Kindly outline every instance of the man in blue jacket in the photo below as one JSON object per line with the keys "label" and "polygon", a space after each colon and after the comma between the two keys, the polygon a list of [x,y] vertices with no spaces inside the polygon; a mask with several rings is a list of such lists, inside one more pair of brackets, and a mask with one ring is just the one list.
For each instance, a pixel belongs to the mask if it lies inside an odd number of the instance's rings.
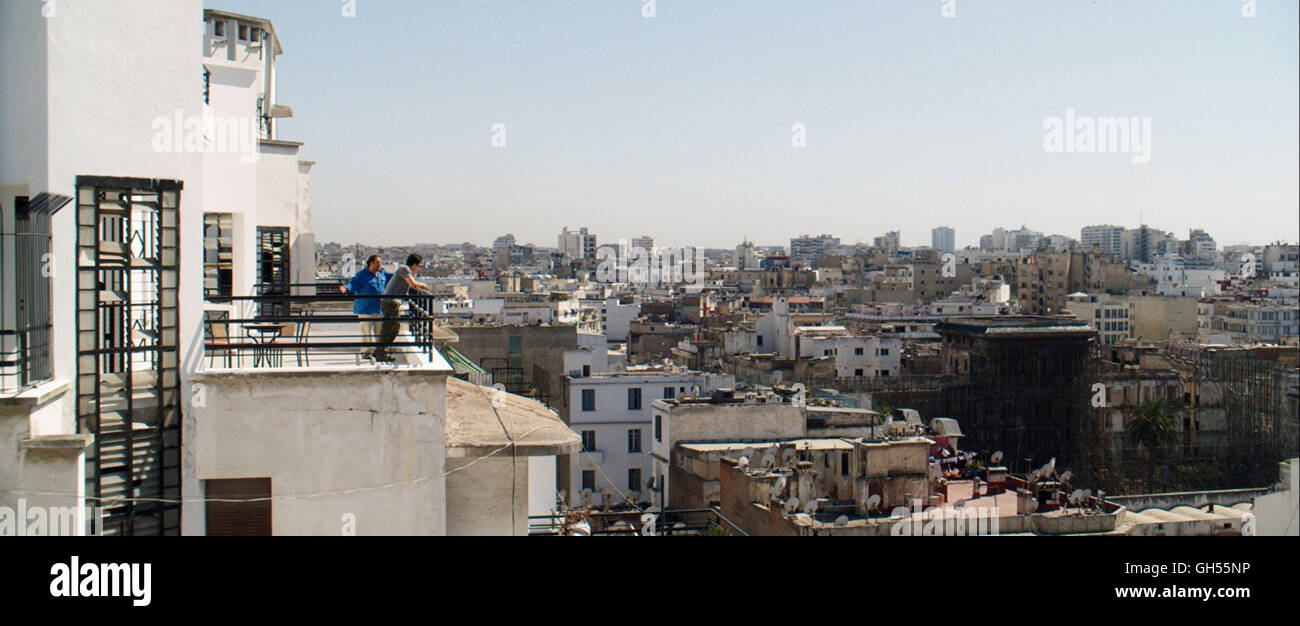
{"label": "man in blue jacket", "polygon": [[[387,285],[393,274],[383,269],[381,258],[377,254],[368,258],[367,267],[356,274],[341,290],[359,296],[381,296],[386,292]],[[373,356],[373,351],[380,328],[383,311],[378,297],[356,298],[353,309],[354,313],[362,318],[361,325],[363,340],[369,346],[361,348],[362,359]]]}

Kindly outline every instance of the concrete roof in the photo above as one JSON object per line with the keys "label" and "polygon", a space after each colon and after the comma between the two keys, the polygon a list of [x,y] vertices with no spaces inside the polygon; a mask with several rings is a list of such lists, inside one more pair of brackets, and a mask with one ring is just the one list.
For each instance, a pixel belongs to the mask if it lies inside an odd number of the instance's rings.
{"label": "concrete roof", "polygon": [[[560,420],[552,411],[537,401],[473,384],[456,378],[448,378],[446,408],[446,445],[450,456],[469,456],[484,455],[508,446],[514,440],[517,454],[523,456],[544,456],[573,453],[581,448],[581,437]],[[497,453],[509,456],[512,452],[508,449]],[[499,406],[493,407],[493,396],[498,398]]]}
{"label": "concrete roof", "polygon": [[1219,505],[1213,505],[1213,512],[1209,512],[1205,508],[1185,506],[1178,506],[1170,509],[1150,508],[1139,511],[1128,511],[1128,522],[1138,524],[1149,524],[1172,523],[1199,521],[1208,521],[1223,522],[1239,520],[1245,515],[1251,512],[1252,507],[1251,503],[1242,503],[1231,507],[1226,507]]}

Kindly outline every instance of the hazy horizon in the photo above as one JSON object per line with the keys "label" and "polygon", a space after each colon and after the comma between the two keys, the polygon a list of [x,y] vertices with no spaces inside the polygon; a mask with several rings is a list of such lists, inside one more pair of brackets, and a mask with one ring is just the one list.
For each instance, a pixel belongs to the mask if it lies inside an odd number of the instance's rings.
{"label": "hazy horizon", "polygon": [[[389,245],[467,241],[486,246],[502,234],[552,247],[561,228],[587,226],[605,243],[649,234],[660,244],[732,249],[745,237],[760,245],[787,245],[794,235],[830,233],[850,245],[899,229],[904,246],[928,245],[933,226],[953,226],[960,249],[997,227],[1030,229],[1077,238],[1083,225],[1149,225],[1185,237],[1190,228],[1204,228],[1221,246],[1297,239],[1300,228],[1300,90],[1296,1],[1258,0],[1245,18],[1242,0],[1152,1],[919,0],[914,2],[823,0],[815,3],[655,0],[653,19],[642,16],[646,0],[573,0],[562,2],[355,0],[356,17],[346,17],[335,0],[206,0],[205,6],[270,18],[283,43],[279,97],[298,117],[281,122],[280,138],[305,142],[304,158],[318,162],[312,178],[316,240]],[[1045,121],[1068,114],[1083,117],[1150,118],[1149,163],[1118,153],[1052,153],[1044,150]],[[505,147],[493,147],[495,124],[505,124]],[[796,123],[805,130],[806,147],[791,146]]]}

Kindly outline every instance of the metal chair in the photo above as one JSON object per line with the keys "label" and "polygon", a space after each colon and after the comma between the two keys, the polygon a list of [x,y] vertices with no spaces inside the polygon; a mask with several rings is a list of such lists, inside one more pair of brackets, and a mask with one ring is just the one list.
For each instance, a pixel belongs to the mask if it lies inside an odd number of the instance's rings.
{"label": "metal chair", "polygon": [[229,339],[229,313],[219,311],[209,311],[205,313],[204,338],[204,346],[210,362],[220,354],[223,358],[227,368],[231,368],[234,350]]}

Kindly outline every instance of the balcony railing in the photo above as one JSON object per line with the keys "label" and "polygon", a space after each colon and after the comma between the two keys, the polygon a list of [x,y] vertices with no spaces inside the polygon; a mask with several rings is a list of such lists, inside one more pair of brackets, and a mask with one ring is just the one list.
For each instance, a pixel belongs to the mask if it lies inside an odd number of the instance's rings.
{"label": "balcony railing", "polygon": [[51,324],[38,327],[15,330],[0,330],[0,393],[13,393],[26,390],[52,378],[51,338],[52,332]]}
{"label": "balcony railing", "polygon": [[[439,347],[456,341],[456,336],[438,324],[429,313],[429,297],[421,295],[390,298],[401,303],[401,312],[397,317],[361,316],[352,313],[356,300],[383,300],[386,296],[357,296],[341,293],[304,287],[312,294],[238,297],[208,297],[204,322],[205,367],[210,368],[282,368],[343,366],[390,362],[395,365],[420,366],[445,363]],[[382,333],[386,322],[396,324],[396,332],[390,341]]]}

